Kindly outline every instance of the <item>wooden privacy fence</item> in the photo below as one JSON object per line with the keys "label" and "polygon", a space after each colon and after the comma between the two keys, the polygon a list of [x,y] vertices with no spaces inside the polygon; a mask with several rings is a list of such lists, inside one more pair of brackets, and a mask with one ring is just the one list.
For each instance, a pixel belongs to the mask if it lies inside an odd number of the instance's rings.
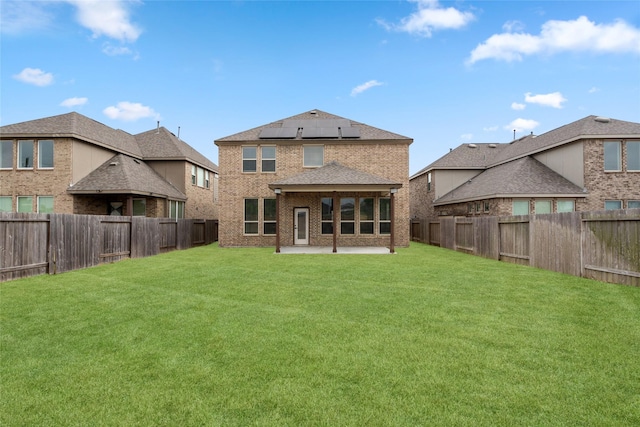
{"label": "wooden privacy fence", "polygon": [[412,240],[484,257],[614,283],[636,286],[640,286],[640,209],[591,212],[577,212],[507,217],[451,217],[441,218],[436,221],[411,221]]}
{"label": "wooden privacy fence", "polygon": [[132,217],[54,214],[0,213],[0,281],[47,273],[54,274],[84,268],[128,258],[138,258],[150,256],[176,249],[185,249],[218,241],[218,222],[214,220],[205,220]]}

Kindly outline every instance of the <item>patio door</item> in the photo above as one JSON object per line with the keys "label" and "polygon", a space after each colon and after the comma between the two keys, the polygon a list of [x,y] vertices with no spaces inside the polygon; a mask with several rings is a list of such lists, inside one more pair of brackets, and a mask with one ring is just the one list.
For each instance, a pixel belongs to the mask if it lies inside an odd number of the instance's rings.
{"label": "patio door", "polygon": [[309,245],[309,208],[294,208],[294,245]]}

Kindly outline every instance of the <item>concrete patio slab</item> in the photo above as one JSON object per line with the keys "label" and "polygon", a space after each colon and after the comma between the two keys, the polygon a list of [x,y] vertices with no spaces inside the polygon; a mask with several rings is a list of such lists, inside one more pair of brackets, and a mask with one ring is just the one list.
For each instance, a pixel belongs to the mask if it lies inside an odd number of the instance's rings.
{"label": "concrete patio slab", "polygon": [[[286,247],[281,247],[280,254],[333,254],[333,247],[323,246],[288,246]],[[389,248],[383,247],[338,247],[336,254],[390,254]]]}

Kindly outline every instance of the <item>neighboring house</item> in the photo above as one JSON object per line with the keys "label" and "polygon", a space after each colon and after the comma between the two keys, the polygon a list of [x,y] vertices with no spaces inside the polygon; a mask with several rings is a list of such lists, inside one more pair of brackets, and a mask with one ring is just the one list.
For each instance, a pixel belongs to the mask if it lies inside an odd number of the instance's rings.
{"label": "neighboring house", "polygon": [[410,177],[411,197],[411,218],[428,219],[440,216],[501,215],[516,215],[631,208],[640,208],[640,123],[629,122],[594,116],[589,116],[538,136],[529,135],[509,143],[499,144],[463,144]]}
{"label": "neighboring house", "polygon": [[219,150],[220,179],[219,200],[224,209],[220,210],[219,245],[224,246],[275,246],[278,251],[281,245],[339,246],[389,246],[392,252],[394,245],[405,246],[409,244],[409,199],[408,176],[409,147],[412,139],[317,110],[313,110],[295,116],[216,140]]}
{"label": "neighboring house", "polygon": [[114,129],[80,114],[73,112],[65,114],[0,127],[0,212],[26,212],[116,215],[135,215],[153,217],[216,219],[217,215],[215,199],[217,187],[217,166],[163,127],[136,135]]}

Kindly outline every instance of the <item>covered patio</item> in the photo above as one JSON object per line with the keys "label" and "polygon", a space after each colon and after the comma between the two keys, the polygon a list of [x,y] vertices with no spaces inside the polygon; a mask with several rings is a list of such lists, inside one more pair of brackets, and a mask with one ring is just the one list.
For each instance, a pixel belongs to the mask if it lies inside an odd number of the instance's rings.
{"label": "covered patio", "polygon": [[337,247],[335,252],[332,247],[326,246],[286,246],[280,248],[280,251],[275,253],[288,254],[390,254],[396,252],[391,252],[389,248],[385,247],[373,247],[369,246],[357,247]]}

